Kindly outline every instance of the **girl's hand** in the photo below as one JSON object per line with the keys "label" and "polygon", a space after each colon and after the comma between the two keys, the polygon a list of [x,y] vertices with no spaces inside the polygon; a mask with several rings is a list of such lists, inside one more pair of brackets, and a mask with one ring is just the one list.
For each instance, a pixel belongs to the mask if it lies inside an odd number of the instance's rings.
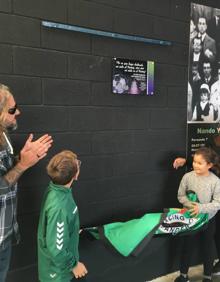
{"label": "girl's hand", "polygon": [[192,202],[191,203],[191,208],[189,210],[191,216],[197,216],[199,213],[199,207],[198,203]]}

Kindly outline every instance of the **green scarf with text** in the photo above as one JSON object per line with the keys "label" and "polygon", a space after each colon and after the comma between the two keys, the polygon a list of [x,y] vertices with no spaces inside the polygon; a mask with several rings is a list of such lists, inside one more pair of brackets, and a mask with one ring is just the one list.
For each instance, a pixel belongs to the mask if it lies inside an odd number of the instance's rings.
{"label": "green scarf with text", "polygon": [[[187,234],[197,231],[208,222],[208,214],[200,214],[195,217],[191,216],[189,211],[185,208],[170,208],[161,213],[150,213],[146,214],[140,218],[134,219],[124,222],[117,222],[111,223],[98,227],[87,228],[86,230],[90,232],[96,239],[102,239],[121,254],[126,257],[130,255],[137,256],[145,247],[152,238],[153,236],[157,235],[172,234],[170,235]],[[197,195],[191,191],[187,195],[190,201],[194,202],[198,202]]]}

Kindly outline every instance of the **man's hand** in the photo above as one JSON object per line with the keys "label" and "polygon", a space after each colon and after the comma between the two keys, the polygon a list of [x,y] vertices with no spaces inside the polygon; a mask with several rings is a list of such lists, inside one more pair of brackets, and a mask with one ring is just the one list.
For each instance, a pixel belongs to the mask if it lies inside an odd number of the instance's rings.
{"label": "man's hand", "polygon": [[72,271],[74,276],[76,279],[84,277],[88,272],[84,264],[80,262],[79,261],[75,267],[74,267]]}
{"label": "man's hand", "polygon": [[195,82],[200,80],[201,78],[198,72],[196,75],[196,76],[193,77],[193,81]]}
{"label": "man's hand", "polygon": [[206,49],[204,53],[208,58],[212,58],[213,57],[213,53],[210,49]]}
{"label": "man's hand", "polygon": [[31,141],[33,140],[33,134],[30,134],[24,145],[23,149],[20,152],[20,159],[17,165],[20,169],[24,171],[29,168],[36,164],[37,162],[46,156],[49,149],[52,145],[53,140],[51,136],[47,134],[44,135],[35,141]]}
{"label": "man's hand", "polygon": [[12,185],[17,182],[20,177],[23,173],[25,171],[29,168],[36,164],[36,163],[47,155],[48,150],[51,146],[53,141],[51,135],[50,137],[47,133],[35,141],[31,141],[33,140],[33,134],[30,134],[23,148],[20,152],[20,158],[16,165],[9,171],[4,176],[5,180],[7,181],[9,185]]}
{"label": "man's hand", "polygon": [[191,206],[189,210],[191,216],[195,216],[196,217],[199,213],[199,207],[198,203],[192,202],[190,204]]}
{"label": "man's hand", "polygon": [[22,150],[32,150],[36,152],[39,156],[42,156],[42,154],[47,153],[48,150],[51,146],[53,141],[51,136],[47,134],[44,135],[39,138],[35,141],[33,141],[33,134],[30,134]]}
{"label": "man's hand", "polygon": [[173,167],[176,169],[178,169],[180,167],[184,166],[186,163],[186,159],[184,158],[178,157],[180,158],[176,158],[173,163]]}

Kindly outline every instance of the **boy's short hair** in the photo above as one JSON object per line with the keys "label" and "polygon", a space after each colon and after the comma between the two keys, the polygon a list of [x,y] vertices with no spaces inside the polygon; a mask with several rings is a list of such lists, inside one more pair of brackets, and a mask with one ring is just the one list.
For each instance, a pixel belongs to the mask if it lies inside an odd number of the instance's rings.
{"label": "boy's short hair", "polygon": [[69,183],[77,173],[79,169],[77,158],[77,155],[71,151],[67,150],[65,150],[55,155],[49,162],[46,169],[47,169],[47,173],[50,178],[54,184],[63,185],[65,185]]}

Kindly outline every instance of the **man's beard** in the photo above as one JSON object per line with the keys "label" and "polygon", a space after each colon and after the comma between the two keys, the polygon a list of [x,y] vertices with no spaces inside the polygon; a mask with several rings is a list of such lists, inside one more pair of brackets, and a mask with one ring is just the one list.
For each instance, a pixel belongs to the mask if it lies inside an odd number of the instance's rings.
{"label": "man's beard", "polygon": [[8,131],[12,131],[16,130],[18,126],[16,121],[15,123],[7,125],[6,126],[6,127]]}

